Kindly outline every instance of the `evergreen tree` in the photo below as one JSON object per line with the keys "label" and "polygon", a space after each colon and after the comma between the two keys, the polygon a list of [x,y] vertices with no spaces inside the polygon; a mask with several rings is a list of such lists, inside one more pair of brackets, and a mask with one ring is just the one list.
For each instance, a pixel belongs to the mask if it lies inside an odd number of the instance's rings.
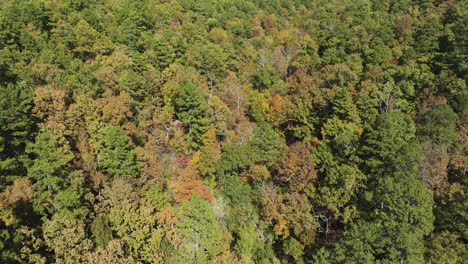
{"label": "evergreen tree", "polygon": [[98,149],[97,159],[99,167],[105,172],[114,177],[119,176],[123,176],[131,178],[136,178],[139,174],[139,165],[136,160],[136,156],[135,152],[130,144],[130,140],[121,127],[117,126],[111,126],[113,127],[103,128],[102,135],[103,136],[102,141]]}
{"label": "evergreen tree", "polygon": [[253,156],[258,158],[254,161],[263,163],[268,166],[271,166],[277,162],[287,151],[287,146],[284,138],[279,135],[273,129],[270,124],[264,122],[260,122],[257,127],[253,130],[254,137],[251,143],[254,151]]}
{"label": "evergreen tree", "polygon": [[73,159],[73,155],[70,150],[68,143],[63,137],[56,136],[46,129],[42,129],[36,137],[35,142],[28,145],[27,152],[34,157],[30,166],[28,166],[28,177],[33,181],[35,189],[39,195],[34,200],[34,207],[36,211],[42,214],[51,214],[59,208],[55,205],[54,200],[59,192],[65,189],[68,185],[66,178],[69,171],[68,163]]}
{"label": "evergreen tree", "polygon": [[21,176],[26,174],[25,168],[23,163],[27,157],[24,152],[26,145],[31,139],[31,135],[34,129],[34,120],[30,117],[31,112],[32,92],[24,81],[16,85],[9,84],[5,86],[0,85],[0,173],[0,190],[4,183],[11,181],[14,176]]}
{"label": "evergreen tree", "polygon": [[346,228],[344,243],[351,261],[362,263],[379,261],[392,262],[424,263],[424,238],[432,231],[434,218],[432,211],[433,201],[432,195],[416,177],[418,163],[421,152],[415,140],[415,126],[409,117],[402,113],[393,111],[379,116],[374,124],[365,135],[362,149],[368,181],[367,190],[362,193],[359,206],[362,211],[362,219],[352,223]]}
{"label": "evergreen tree", "polygon": [[187,141],[192,148],[196,150],[200,148],[203,138],[203,134],[208,130],[208,120],[206,117],[207,105],[207,101],[201,89],[192,83],[185,83],[179,86],[175,101],[175,105],[177,116],[184,126],[186,126],[187,136]]}
{"label": "evergreen tree", "polygon": [[429,140],[435,144],[449,147],[453,146],[456,140],[456,133],[455,129],[458,121],[458,117],[456,114],[448,104],[442,104],[433,107],[430,111],[424,113],[421,118],[421,125],[418,131],[422,141]]}

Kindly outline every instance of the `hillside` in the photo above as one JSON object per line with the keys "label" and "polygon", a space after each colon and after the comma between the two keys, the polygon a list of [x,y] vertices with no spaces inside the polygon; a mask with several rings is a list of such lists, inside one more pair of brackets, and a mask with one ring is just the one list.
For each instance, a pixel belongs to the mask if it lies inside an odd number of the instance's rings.
{"label": "hillside", "polygon": [[458,264],[468,260],[468,174],[468,66],[468,9],[466,0],[396,1],[392,0],[0,0],[0,263],[130,263],[319,264],[352,263]]}

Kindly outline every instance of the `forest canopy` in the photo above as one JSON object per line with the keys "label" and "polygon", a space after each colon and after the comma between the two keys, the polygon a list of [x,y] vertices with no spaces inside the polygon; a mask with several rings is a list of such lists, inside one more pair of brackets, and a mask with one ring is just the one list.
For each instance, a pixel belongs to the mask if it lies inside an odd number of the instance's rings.
{"label": "forest canopy", "polygon": [[232,264],[301,263],[405,263],[462,264],[468,259],[468,122],[467,55],[468,9],[466,0],[395,1],[391,0],[1,0],[0,5],[0,263],[219,263]]}

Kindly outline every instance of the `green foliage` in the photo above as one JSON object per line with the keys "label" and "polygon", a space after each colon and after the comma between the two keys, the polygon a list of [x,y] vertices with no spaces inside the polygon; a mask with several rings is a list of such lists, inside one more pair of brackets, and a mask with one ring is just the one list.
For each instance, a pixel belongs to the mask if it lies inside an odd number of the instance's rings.
{"label": "green foliage", "polygon": [[441,145],[450,147],[454,145],[455,141],[457,140],[456,135],[455,129],[458,121],[458,116],[454,113],[452,109],[449,105],[445,104],[441,104],[433,107],[430,111],[424,113],[421,118],[421,125],[418,132],[419,132],[422,141],[427,140],[432,142],[437,145]]}
{"label": "green foliage", "polygon": [[345,244],[352,249],[348,255],[352,261],[358,262],[391,261],[404,261],[410,263],[420,263],[424,261],[424,247],[423,238],[432,231],[434,218],[432,211],[433,197],[416,177],[418,163],[421,152],[415,143],[415,128],[411,120],[405,115],[399,112],[390,112],[379,116],[374,124],[364,136],[364,145],[362,149],[365,159],[366,170],[368,179],[368,189],[362,193],[363,200],[360,202],[363,218],[347,226]]}
{"label": "green foliage", "polygon": [[139,75],[134,71],[130,69],[130,70],[125,71],[119,80],[119,85],[132,96],[133,99],[138,102],[141,102],[148,96],[149,92],[145,90],[143,86],[142,81]]}
{"label": "green foliage", "polygon": [[171,198],[169,193],[168,192],[164,192],[159,186],[155,185],[150,185],[147,191],[146,192],[145,198],[151,203],[156,210],[161,211],[170,205]]}
{"label": "green foliage", "polygon": [[254,74],[252,83],[255,89],[262,91],[266,89],[270,89],[272,90],[277,87],[280,81],[277,75],[273,70],[268,68],[264,68],[259,70]]}
{"label": "green foliage", "polygon": [[139,165],[136,160],[135,152],[130,144],[130,140],[121,127],[117,126],[111,126],[113,127],[104,128],[102,132],[103,140],[98,149],[97,159],[99,166],[104,172],[108,173],[112,176],[123,176],[131,178],[136,178],[139,174]]}
{"label": "green foliage", "polygon": [[179,86],[175,101],[175,107],[178,119],[182,122],[187,132],[187,140],[190,146],[194,149],[198,149],[202,143],[203,135],[208,130],[208,119],[206,118],[207,102],[205,96],[199,87],[191,83],[185,83]]}
{"label": "green foliage", "polygon": [[371,175],[383,174],[387,173],[405,175],[407,174],[414,175],[417,169],[417,164],[421,156],[420,148],[415,141],[415,135],[416,129],[412,120],[406,115],[398,111],[394,111],[379,116],[373,125],[363,137],[365,142],[361,149],[363,153],[362,157],[366,166],[367,173]]}
{"label": "green foliage", "polygon": [[304,263],[301,257],[303,254],[304,249],[304,245],[303,245],[295,239],[293,238],[289,238],[286,242],[284,246],[285,253],[293,257],[297,264],[298,263]]}
{"label": "green foliage", "polygon": [[51,220],[47,220],[44,224],[44,239],[46,244],[49,248],[53,249],[55,254],[57,263],[71,263],[82,262],[84,258],[84,253],[91,247],[92,243],[86,236],[84,221],[68,216],[54,215]]}
{"label": "green foliage", "polygon": [[226,62],[228,57],[227,55],[220,46],[211,43],[207,44],[197,43],[192,47],[187,56],[188,56],[187,61],[193,66],[201,73],[206,76],[211,84],[218,82],[226,74],[227,66]]}
{"label": "green foliage", "polygon": [[206,177],[215,175],[216,169],[216,165],[220,157],[220,152],[218,148],[216,136],[216,131],[213,127],[212,129],[208,130],[204,137],[203,141],[203,145],[200,149],[200,159],[196,165],[196,169],[201,175]]}
{"label": "green foliage", "polygon": [[253,152],[254,157],[257,156],[256,162],[264,163],[267,166],[271,166],[274,164],[286,153],[287,149],[284,138],[279,135],[273,129],[269,124],[265,122],[261,122],[255,127],[253,131],[254,137],[251,143],[253,148],[254,154]]}
{"label": "green foliage", "polygon": [[26,157],[24,152],[27,142],[30,141],[31,135],[34,129],[34,120],[30,117],[31,111],[32,92],[24,81],[16,85],[8,84],[5,86],[0,85],[0,173],[1,177],[0,182],[0,187],[15,176],[25,175],[25,169],[23,163]]}
{"label": "green foliage", "polygon": [[35,137],[35,142],[28,145],[26,151],[35,157],[28,169],[28,176],[33,182],[38,195],[34,200],[34,207],[36,211],[42,214],[51,213],[58,209],[53,202],[57,197],[59,193],[65,189],[67,185],[65,178],[68,172],[68,163],[73,159],[73,155],[70,150],[67,142],[64,138],[53,135],[50,131],[44,129]]}
{"label": "green foliage", "polygon": [[96,243],[98,247],[105,247],[108,243],[108,242],[112,240],[112,231],[109,225],[109,221],[106,216],[101,215],[97,215],[93,220],[91,224],[91,232],[93,235],[95,239]]}
{"label": "green foliage", "polygon": [[466,1],[427,1],[221,0],[102,0],[5,0],[0,2],[0,263],[261,263],[462,263],[467,257],[466,249],[468,212],[466,198],[468,142],[466,119],[468,103],[466,46],[467,14]]}
{"label": "green foliage", "polygon": [[147,51],[147,54],[154,58],[154,63],[158,68],[163,69],[167,67],[177,59],[182,56],[185,48],[185,44],[182,38],[172,31],[168,30],[163,33],[164,34],[154,36],[154,38],[148,39],[147,45],[151,45],[149,51]]}
{"label": "green foliage", "polygon": [[182,240],[176,259],[180,262],[205,263],[210,259],[221,253],[223,246],[223,234],[216,220],[212,209],[208,202],[200,197],[199,195],[194,194],[191,199],[183,202],[177,213],[179,220],[176,229],[180,235]]}
{"label": "green foliage", "polygon": [[332,102],[332,109],[333,115],[337,116],[339,119],[343,120],[347,120],[358,123],[359,121],[358,115],[357,112],[356,107],[353,102],[353,99],[349,91],[350,90],[345,88],[340,91]]}
{"label": "green foliage", "polygon": [[444,230],[443,232],[439,233],[434,233],[429,242],[429,246],[427,249],[428,263],[462,263],[464,258],[467,256],[467,251],[466,246],[462,243],[457,235]]}
{"label": "green foliage", "polygon": [[253,119],[258,122],[262,122],[266,121],[266,117],[268,112],[268,107],[269,107],[265,100],[269,98],[269,93],[268,91],[260,92],[254,91],[250,94],[249,99],[250,113]]}

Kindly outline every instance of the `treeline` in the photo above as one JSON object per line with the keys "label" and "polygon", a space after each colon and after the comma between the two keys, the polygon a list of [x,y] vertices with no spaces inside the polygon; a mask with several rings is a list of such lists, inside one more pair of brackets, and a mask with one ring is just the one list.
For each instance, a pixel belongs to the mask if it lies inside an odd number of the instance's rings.
{"label": "treeline", "polygon": [[468,227],[467,172],[468,168],[467,75],[468,10],[466,1],[288,0],[2,0],[0,4],[0,263],[195,263],[463,263],[467,258]]}

